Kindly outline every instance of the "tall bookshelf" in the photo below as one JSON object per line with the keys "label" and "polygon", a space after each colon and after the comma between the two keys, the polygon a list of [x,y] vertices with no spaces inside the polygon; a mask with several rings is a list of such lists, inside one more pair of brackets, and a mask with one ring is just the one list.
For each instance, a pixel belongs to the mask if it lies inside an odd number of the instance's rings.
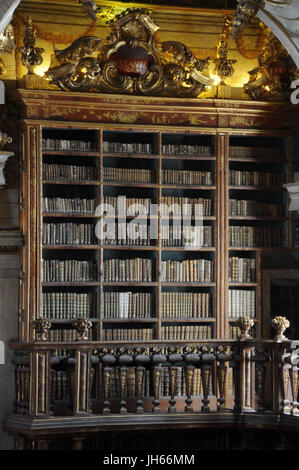
{"label": "tall bookshelf", "polygon": [[[74,96],[67,93],[47,93],[48,102],[60,103],[52,116],[51,106],[45,111],[31,91],[20,91],[21,103],[30,103],[24,108],[21,126],[22,157],[21,222],[26,242],[22,257],[20,309],[20,340],[26,342],[35,340],[33,321],[44,316],[52,323],[48,338],[58,343],[73,341],[77,338],[73,323],[79,318],[88,318],[92,323],[89,339],[94,342],[131,344],[150,343],[184,343],[221,338],[235,338],[239,333],[236,323],[239,316],[248,315],[254,320],[253,335],[262,337],[261,282],[263,253],[291,249],[293,223],[287,212],[287,194],[282,185],[290,180],[292,151],[290,131],[272,129],[274,110],[260,107],[261,129],[233,127],[228,120],[222,128],[215,125],[214,114],[227,120],[227,103],[219,102],[216,110],[210,102],[187,100],[184,104],[188,111],[176,100],[153,98],[119,98],[116,110],[112,97],[97,97],[92,105],[90,95],[80,94],[74,109],[66,101]],[[137,211],[131,204],[142,203],[144,212],[140,213],[138,230],[132,239]],[[189,217],[182,232],[178,232],[178,221],[182,225],[177,207]],[[104,219],[106,223],[106,240],[99,239],[99,226]],[[178,204],[173,213],[166,214],[167,205]],[[198,205],[202,216],[200,226],[196,228]],[[113,215],[118,215],[114,238],[112,225]],[[232,108],[230,118],[237,122],[237,111]],[[124,206],[130,211],[123,216]],[[123,118],[125,108],[129,117]],[[200,127],[193,122],[206,123]],[[94,111],[89,115],[88,106]],[[243,113],[248,111],[240,105]]]}
{"label": "tall bookshelf", "polygon": [[288,181],[289,167],[288,138],[276,136],[249,136],[231,135],[229,153],[229,216],[229,316],[230,328],[234,337],[236,333],[235,322],[238,317],[245,314],[254,319],[254,326],[251,332],[256,336],[261,336],[261,288],[262,254],[265,250],[274,252],[288,248],[288,232],[287,196],[283,185]]}
{"label": "tall bookshelf", "polygon": [[[75,339],[72,324],[77,318],[88,317],[93,323],[90,339],[102,341],[199,340],[215,337],[216,312],[215,307],[215,267],[217,260],[215,253],[216,221],[215,211],[216,195],[215,172],[215,135],[143,131],[139,132],[124,129],[72,130],[45,127],[41,129],[42,143],[40,162],[43,174],[40,189],[42,211],[40,215],[42,243],[40,257],[42,271],[40,295],[42,316],[53,323],[49,338],[56,341],[69,341]],[[200,226],[195,227],[197,204],[200,217]],[[100,226],[104,219],[106,232],[101,238]],[[143,204],[140,209],[133,204]],[[186,227],[182,226],[183,214]],[[124,217],[123,212],[125,205],[127,210]],[[167,209],[173,204],[172,211]]]}

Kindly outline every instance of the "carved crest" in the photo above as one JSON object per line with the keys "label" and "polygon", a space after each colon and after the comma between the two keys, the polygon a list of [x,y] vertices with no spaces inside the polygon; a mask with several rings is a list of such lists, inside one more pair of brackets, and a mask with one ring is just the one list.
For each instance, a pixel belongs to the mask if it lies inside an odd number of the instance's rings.
{"label": "carved crest", "polygon": [[89,36],[76,39],[73,44],[63,50],[55,50],[52,58],[51,65],[46,75],[54,83],[63,90],[80,91],[88,92],[95,91],[110,93],[120,93],[165,96],[198,97],[204,91],[206,86],[212,83],[211,79],[201,73],[208,64],[209,60],[198,60],[187,46],[179,42],[169,41],[160,43],[156,39],[155,34],[159,27],[155,25],[147,10],[143,9],[134,9],[125,11],[107,24],[111,31],[110,35],[105,39]]}

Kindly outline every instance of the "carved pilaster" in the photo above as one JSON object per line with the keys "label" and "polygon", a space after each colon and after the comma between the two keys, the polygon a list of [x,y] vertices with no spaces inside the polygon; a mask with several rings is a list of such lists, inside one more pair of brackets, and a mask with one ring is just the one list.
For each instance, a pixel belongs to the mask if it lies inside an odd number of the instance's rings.
{"label": "carved pilaster", "polygon": [[91,413],[90,407],[91,405],[90,401],[91,397],[91,387],[92,383],[93,373],[91,365],[91,351],[78,351],[77,349],[76,354],[75,379],[73,411],[73,415],[83,415]]}
{"label": "carved pilaster", "polygon": [[266,369],[265,364],[269,361],[269,357],[266,353],[266,347],[260,346],[255,348],[255,353],[251,360],[255,363],[255,387],[256,393],[258,397],[258,411],[262,413],[265,409],[265,401],[264,399],[265,391]]}
{"label": "carved pilaster", "polygon": [[33,416],[50,416],[50,379],[49,375],[50,371],[50,355],[49,351],[43,352],[36,351],[31,353],[30,364],[30,397],[29,414]]}

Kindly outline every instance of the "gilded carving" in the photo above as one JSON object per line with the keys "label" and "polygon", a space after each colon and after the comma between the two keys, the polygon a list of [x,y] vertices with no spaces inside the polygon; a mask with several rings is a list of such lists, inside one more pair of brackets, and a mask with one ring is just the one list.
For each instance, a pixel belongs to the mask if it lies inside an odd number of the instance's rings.
{"label": "gilded carving", "polygon": [[264,49],[263,50],[258,59],[258,67],[248,72],[250,77],[249,82],[244,85],[244,91],[252,100],[270,100],[272,99],[289,100],[289,90],[291,82],[296,78],[296,67],[292,59],[282,44],[273,34],[270,30],[267,31]]}
{"label": "gilded carving", "polygon": [[24,66],[28,68],[28,74],[34,74],[34,67],[38,66],[43,62],[42,55],[45,49],[35,47],[35,32],[32,24],[32,20],[29,16],[27,19],[25,34],[24,37],[24,46],[20,47],[19,49],[21,53],[22,62]]}
{"label": "gilded carving", "polygon": [[147,9],[128,9],[123,14],[116,16],[114,20],[107,23],[111,31],[110,36],[104,40],[92,36],[82,37],[75,40],[72,45],[63,50],[55,50],[50,67],[46,74],[49,79],[63,90],[80,91],[98,91],[108,93],[140,94],[147,95],[190,97],[196,97],[205,91],[207,85],[211,85],[213,81],[202,73],[208,64],[209,59],[203,60],[197,59],[188,47],[178,41],[169,41],[158,43],[155,37],[155,33],[159,28],[152,20]]}
{"label": "gilded carving", "polygon": [[235,39],[240,33],[244,28],[254,18],[258,11],[264,4],[264,0],[238,0],[237,12],[235,18],[232,29],[232,37]]}

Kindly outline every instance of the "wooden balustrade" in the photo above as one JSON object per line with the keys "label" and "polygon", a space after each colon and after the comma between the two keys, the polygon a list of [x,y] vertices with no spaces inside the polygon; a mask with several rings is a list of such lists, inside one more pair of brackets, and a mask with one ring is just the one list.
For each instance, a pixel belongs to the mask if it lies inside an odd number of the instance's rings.
{"label": "wooden balustrade", "polygon": [[[55,354],[58,344],[44,342],[32,344],[15,343],[10,346],[17,351],[14,361],[16,368],[16,414],[34,417],[48,417],[57,415],[57,403],[64,402],[65,408],[59,406],[59,415],[83,416],[100,414],[109,415],[124,414],[128,415],[181,413],[187,415],[194,413],[217,413],[225,411],[233,413],[247,412],[262,413],[268,412],[298,415],[298,386],[299,342],[246,339],[237,340],[210,340],[197,343],[176,346],[159,343],[138,345],[126,348],[120,345],[105,346],[98,343],[80,342],[63,344],[70,354],[66,357],[60,357]],[[178,395],[177,389],[179,370],[185,383],[180,389],[185,391],[185,396]],[[199,396],[195,395],[195,375],[200,373],[201,385],[201,392]],[[162,380],[166,375],[168,395],[165,397],[165,384]],[[115,393],[115,377],[117,378],[118,389]]]}

